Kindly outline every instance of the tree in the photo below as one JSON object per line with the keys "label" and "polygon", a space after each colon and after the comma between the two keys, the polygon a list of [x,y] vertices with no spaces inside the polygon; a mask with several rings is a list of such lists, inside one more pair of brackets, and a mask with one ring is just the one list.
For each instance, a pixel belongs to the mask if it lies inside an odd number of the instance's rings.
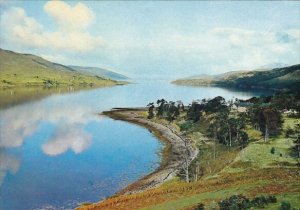
{"label": "tree", "polygon": [[237,120],[234,118],[229,118],[227,122],[228,127],[229,143],[230,148],[232,145],[232,133],[235,131],[237,131]]}
{"label": "tree", "polygon": [[[244,113],[240,113],[238,116],[238,117],[235,122],[236,130],[236,141],[238,142],[243,141],[247,142],[248,141],[248,134],[241,130],[244,129],[246,125],[246,117]],[[246,134],[247,136],[245,136]]]}
{"label": "tree", "polygon": [[182,101],[178,100],[179,101],[176,101],[178,109],[180,110],[181,108],[181,111],[185,111],[185,109],[184,105]]}
{"label": "tree", "polygon": [[255,128],[263,132],[265,142],[267,141],[270,135],[275,135],[279,134],[281,130],[282,124],[283,123],[281,114],[278,110],[273,107],[269,105],[259,104],[255,104],[255,105],[251,107],[248,111],[248,116],[251,122]]}
{"label": "tree", "polygon": [[213,138],[214,142],[213,147],[213,158],[216,159],[216,141],[218,138],[219,131],[221,130],[220,127],[220,122],[221,124],[220,119],[221,119],[219,114],[215,113],[217,114],[213,114],[212,113],[211,118],[209,122],[208,132],[209,136]]}
{"label": "tree", "polygon": [[262,108],[257,104],[255,104],[249,108],[247,112],[247,116],[249,119],[249,120],[253,126],[256,130],[261,130],[260,123],[263,119],[262,118],[261,112]]}
{"label": "tree", "polygon": [[187,115],[187,119],[192,121],[195,122],[199,121],[201,116],[202,116],[202,112],[201,111],[203,110],[203,106],[199,103],[195,101],[193,102],[192,102],[191,106],[188,107]]}
{"label": "tree", "polygon": [[244,131],[240,131],[239,139],[238,140],[240,144],[242,150],[243,149],[244,149],[247,144],[249,140],[248,134]]}
{"label": "tree", "polygon": [[167,114],[167,120],[171,122],[176,119],[179,115],[180,114],[179,109],[179,107],[177,106],[175,106],[175,102],[170,101],[167,105],[167,109],[165,110]]}
{"label": "tree", "polygon": [[283,123],[281,113],[276,110],[270,107],[268,107],[262,110],[263,119],[262,122],[261,122],[264,128],[264,136],[265,143],[268,139],[270,134],[272,135],[276,135],[279,133]]}
{"label": "tree", "polygon": [[295,129],[296,131],[296,139],[294,141],[294,146],[292,148],[293,153],[299,158],[300,158],[300,124],[297,124]]}
{"label": "tree", "polygon": [[154,116],[154,107],[155,109],[154,103],[150,103],[146,106],[149,107],[148,110],[148,119],[152,119]]}
{"label": "tree", "polygon": [[189,179],[189,162],[187,156],[185,156],[183,166],[183,168],[185,176],[185,181],[187,182],[191,181]]}
{"label": "tree", "polygon": [[218,112],[226,110],[228,110],[228,108],[226,104],[226,100],[222,97],[220,96],[218,96],[208,101],[205,105],[205,111],[212,112]]}
{"label": "tree", "polygon": [[271,101],[271,103],[275,108],[279,110],[288,109],[295,109],[296,101],[294,94],[290,93],[282,92],[279,93],[274,95]]}
{"label": "tree", "polygon": [[182,171],[178,174],[182,176],[183,175],[186,182],[190,182],[190,165],[191,161],[189,159],[189,148],[188,150],[189,145],[188,140],[184,140],[185,152],[182,165]]}
{"label": "tree", "polygon": [[162,100],[157,100],[157,102],[156,102],[158,106],[157,109],[157,115],[158,117],[162,117],[163,116],[164,106],[166,102],[164,99],[160,99]]}

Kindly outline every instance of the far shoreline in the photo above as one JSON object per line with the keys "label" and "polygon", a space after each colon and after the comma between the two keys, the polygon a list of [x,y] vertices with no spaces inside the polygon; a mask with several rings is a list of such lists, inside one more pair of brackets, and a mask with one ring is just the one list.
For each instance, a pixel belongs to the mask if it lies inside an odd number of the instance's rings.
{"label": "far shoreline", "polygon": [[138,113],[142,111],[146,111],[146,108],[115,108],[110,111],[101,112],[102,114],[116,120],[126,121],[150,130],[159,140],[167,144],[163,149],[164,153],[159,167],[154,171],[129,185],[123,189],[122,189],[114,195],[122,195],[138,193],[154,188],[171,179],[176,176],[181,169],[185,161],[187,160],[189,164],[197,157],[198,153],[198,149],[192,147],[187,138],[170,126],[155,122],[142,117]]}

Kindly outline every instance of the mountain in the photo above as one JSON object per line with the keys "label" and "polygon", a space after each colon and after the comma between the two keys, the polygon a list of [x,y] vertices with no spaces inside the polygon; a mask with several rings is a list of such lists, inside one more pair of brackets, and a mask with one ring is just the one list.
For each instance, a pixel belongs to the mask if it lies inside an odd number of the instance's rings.
{"label": "mountain", "polygon": [[92,67],[76,66],[67,66],[77,71],[82,73],[91,75],[92,76],[99,76],[108,79],[117,80],[121,81],[128,80],[129,78],[121,74],[101,68],[96,67]]}
{"label": "mountain", "polygon": [[109,86],[121,84],[124,84],[124,82],[118,82],[110,79],[106,79],[106,76],[93,75],[77,71],[71,67],[56,63],[51,62],[40,57],[35,55],[29,54],[23,54],[7,50],[0,49],[0,87],[28,86],[96,86]]}
{"label": "mountain", "polygon": [[180,79],[171,82],[174,84],[190,86],[205,86],[209,85],[218,86],[238,88],[252,88],[275,89],[285,89],[294,90],[299,89],[300,85],[300,64],[295,65],[281,68],[267,69],[263,69],[248,71],[233,71],[221,74],[209,76],[197,76]]}

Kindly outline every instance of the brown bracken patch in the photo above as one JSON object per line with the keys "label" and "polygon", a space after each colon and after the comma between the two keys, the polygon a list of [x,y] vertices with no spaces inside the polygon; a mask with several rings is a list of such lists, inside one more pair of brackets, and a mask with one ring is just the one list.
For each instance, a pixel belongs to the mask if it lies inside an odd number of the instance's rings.
{"label": "brown bracken patch", "polygon": [[[252,197],[264,193],[271,194],[277,194],[294,191],[289,185],[294,185],[299,192],[299,188],[300,178],[299,173],[297,169],[285,169],[271,168],[273,169],[250,170],[243,173],[227,174],[222,174],[216,179],[201,180],[197,182],[188,183],[182,182],[177,182],[173,184],[163,186],[141,193],[129,195],[123,195],[111,198],[95,204],[81,207],[80,210],[94,210],[98,209],[105,210],[133,210],[170,201],[179,199],[180,198],[206,192],[211,192],[222,189],[226,189],[250,185],[256,188],[245,193]],[[266,183],[262,185],[261,183]]]}

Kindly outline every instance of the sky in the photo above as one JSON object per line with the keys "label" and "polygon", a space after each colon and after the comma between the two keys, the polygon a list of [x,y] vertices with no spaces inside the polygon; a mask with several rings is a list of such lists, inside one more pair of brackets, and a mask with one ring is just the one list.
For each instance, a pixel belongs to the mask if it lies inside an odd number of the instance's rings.
{"label": "sky", "polygon": [[248,70],[291,65],[300,63],[300,1],[254,1],[250,2],[226,1],[86,1],[16,1],[0,0],[0,48],[38,55],[51,61],[68,65],[94,66],[109,69],[133,78],[163,78],[174,79],[193,75],[206,74],[216,74],[234,70]]}

